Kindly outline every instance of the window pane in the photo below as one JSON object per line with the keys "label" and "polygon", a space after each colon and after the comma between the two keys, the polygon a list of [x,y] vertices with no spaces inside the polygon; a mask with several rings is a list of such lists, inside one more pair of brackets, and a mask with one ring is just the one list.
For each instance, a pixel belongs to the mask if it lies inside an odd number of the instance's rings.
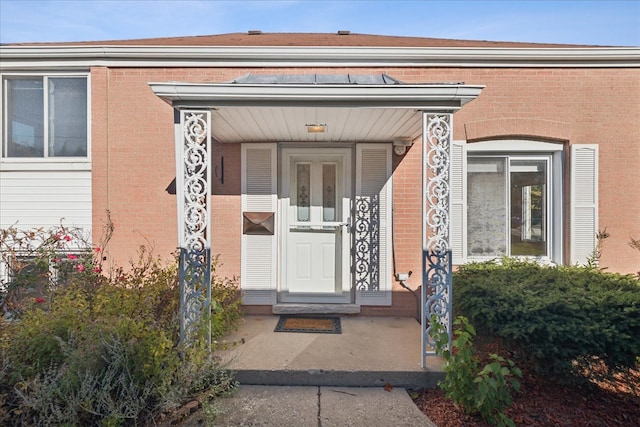
{"label": "window pane", "polygon": [[547,223],[546,190],[547,186],[546,179],[546,160],[512,160],[510,166],[511,206],[511,255],[538,256],[547,256],[547,239],[546,235]]}
{"label": "window pane", "polygon": [[296,185],[297,221],[302,221],[306,222],[310,221],[310,164],[300,164],[296,164]]}
{"label": "window pane", "polygon": [[468,191],[467,246],[468,256],[480,256],[484,257],[501,256],[506,255],[506,224],[507,220],[506,189],[506,158],[477,158],[469,157],[467,183]]}
{"label": "window pane", "polygon": [[44,157],[44,116],[43,83],[42,78],[26,78],[24,79],[7,79],[7,86],[7,149],[6,153],[7,157]]}
{"label": "window pane", "polygon": [[49,83],[49,157],[87,157],[87,87],[85,78],[50,78]]}
{"label": "window pane", "polygon": [[336,164],[323,164],[323,221],[336,221]]}
{"label": "window pane", "polygon": [[[49,287],[49,269],[46,262],[38,261],[33,257],[17,257],[9,267],[9,279],[15,289],[14,294],[15,302],[19,304],[27,300],[31,300],[37,297],[41,297],[45,295]],[[10,306],[13,303],[9,302]]]}

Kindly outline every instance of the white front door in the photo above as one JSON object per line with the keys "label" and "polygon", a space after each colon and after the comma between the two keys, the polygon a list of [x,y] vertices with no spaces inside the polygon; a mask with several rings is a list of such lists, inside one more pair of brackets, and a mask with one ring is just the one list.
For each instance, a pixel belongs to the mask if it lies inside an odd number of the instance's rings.
{"label": "white front door", "polygon": [[281,174],[282,232],[282,257],[280,301],[287,302],[349,303],[351,299],[350,258],[350,237],[348,232],[351,198],[351,149],[283,149]]}

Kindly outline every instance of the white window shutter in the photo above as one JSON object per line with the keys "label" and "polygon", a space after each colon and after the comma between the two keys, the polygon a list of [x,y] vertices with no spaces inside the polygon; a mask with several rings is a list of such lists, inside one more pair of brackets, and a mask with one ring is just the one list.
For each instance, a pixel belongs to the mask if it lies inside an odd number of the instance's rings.
{"label": "white window shutter", "polygon": [[[260,235],[244,234],[242,228],[241,251],[241,275],[240,280],[242,292],[243,303],[247,305],[271,305],[276,303],[276,280],[277,226],[278,222],[276,217],[274,223],[276,230],[273,235]],[[276,213],[277,201],[277,143],[247,143],[242,146],[241,172],[242,176],[242,212],[271,212]]]}
{"label": "white window shutter", "polygon": [[356,189],[354,223],[352,229],[354,236],[353,272],[356,290],[356,303],[362,305],[391,305],[392,301],[391,295],[392,287],[391,275],[392,271],[392,171],[391,144],[363,144],[356,144]]}
{"label": "white window shutter", "polygon": [[571,146],[570,201],[570,263],[584,265],[592,254],[597,242],[596,235],[598,231],[598,145],[592,144],[575,144]]}
{"label": "white window shutter", "polygon": [[466,146],[465,142],[459,141],[454,141],[452,145],[450,165],[450,241],[452,252],[452,260],[453,264],[462,264],[466,262],[467,253],[466,234],[466,216],[467,212],[466,195],[466,185],[467,181],[466,172]]}

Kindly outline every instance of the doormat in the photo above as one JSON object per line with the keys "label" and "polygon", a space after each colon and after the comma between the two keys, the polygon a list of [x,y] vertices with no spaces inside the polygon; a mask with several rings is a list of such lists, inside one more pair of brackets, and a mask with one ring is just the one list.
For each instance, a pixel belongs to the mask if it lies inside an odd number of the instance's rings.
{"label": "doormat", "polygon": [[274,331],[279,332],[317,333],[336,334],[341,334],[341,323],[339,317],[289,316],[281,315],[277,325]]}

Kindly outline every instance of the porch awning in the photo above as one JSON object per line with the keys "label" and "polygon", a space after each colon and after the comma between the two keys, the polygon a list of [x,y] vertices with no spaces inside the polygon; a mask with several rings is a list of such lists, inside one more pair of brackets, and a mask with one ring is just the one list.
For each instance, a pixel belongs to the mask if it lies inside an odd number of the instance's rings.
{"label": "porch awning", "polygon": [[[283,142],[323,141],[332,142],[388,142],[398,140],[414,140],[422,134],[421,111],[454,112],[480,95],[484,86],[459,83],[437,83],[407,84],[385,75],[372,76],[338,75],[308,75],[276,75],[246,76],[224,83],[153,82],[148,83],[155,94],[176,109],[207,109],[212,111],[212,137],[220,142],[253,142],[260,141]],[[306,125],[311,123],[325,124],[327,128],[325,133],[308,133]]]}

